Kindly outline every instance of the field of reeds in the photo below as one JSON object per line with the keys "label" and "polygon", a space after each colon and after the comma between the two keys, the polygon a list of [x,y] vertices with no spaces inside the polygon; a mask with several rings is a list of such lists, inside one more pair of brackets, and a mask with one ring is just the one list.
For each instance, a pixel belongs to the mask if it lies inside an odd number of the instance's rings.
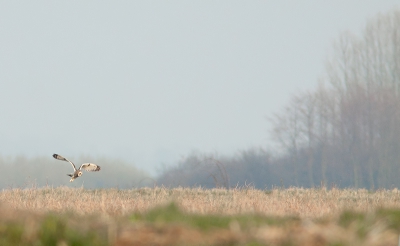
{"label": "field of reeds", "polygon": [[123,190],[115,189],[101,189],[93,190],[62,187],[56,188],[8,189],[0,192],[0,245],[190,245],[361,245],[398,245],[400,226],[400,191],[396,189],[371,191],[358,189],[305,189],[299,188],[260,190],[247,187],[235,189],[169,188],[160,187]]}

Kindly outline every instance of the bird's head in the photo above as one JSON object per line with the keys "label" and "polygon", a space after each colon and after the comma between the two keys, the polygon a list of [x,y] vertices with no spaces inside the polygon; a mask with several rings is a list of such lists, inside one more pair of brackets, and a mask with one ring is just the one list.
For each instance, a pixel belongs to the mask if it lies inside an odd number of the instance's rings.
{"label": "bird's head", "polygon": [[79,177],[83,174],[82,173],[80,170],[78,173],[78,177]]}

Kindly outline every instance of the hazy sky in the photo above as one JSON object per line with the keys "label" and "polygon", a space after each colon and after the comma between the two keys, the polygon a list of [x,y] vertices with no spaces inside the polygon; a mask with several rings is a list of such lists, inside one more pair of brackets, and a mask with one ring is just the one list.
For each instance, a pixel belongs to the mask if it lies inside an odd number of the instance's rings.
{"label": "hazy sky", "polygon": [[195,150],[230,155],[247,148],[266,146],[269,142],[269,125],[266,118],[283,107],[295,91],[312,89],[324,71],[324,63],[335,39],[344,31],[361,32],[368,18],[394,8],[399,0],[316,1],[232,1],[183,1],[0,1],[0,155],[11,156],[22,154],[28,156],[61,154],[71,158],[86,155],[119,158],[151,172],[162,163],[169,165]]}

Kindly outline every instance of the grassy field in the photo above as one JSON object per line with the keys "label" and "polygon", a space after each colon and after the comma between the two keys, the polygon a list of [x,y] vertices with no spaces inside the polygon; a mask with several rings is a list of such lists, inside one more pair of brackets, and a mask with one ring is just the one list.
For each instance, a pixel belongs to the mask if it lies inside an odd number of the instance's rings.
{"label": "grassy field", "polygon": [[398,245],[398,238],[400,230],[400,191],[396,189],[370,192],[366,190],[312,189],[291,188],[287,189],[260,190],[245,188],[227,190],[223,189],[180,188],[170,189],[161,187],[124,190],[111,189],[91,190],[62,187],[58,188],[12,189],[0,191],[0,245],[189,245],[344,245]]}

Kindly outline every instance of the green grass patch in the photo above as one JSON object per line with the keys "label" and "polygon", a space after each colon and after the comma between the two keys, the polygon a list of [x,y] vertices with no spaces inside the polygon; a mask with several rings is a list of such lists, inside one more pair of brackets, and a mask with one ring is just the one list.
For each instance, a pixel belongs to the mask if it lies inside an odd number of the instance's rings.
{"label": "green grass patch", "polygon": [[228,228],[233,222],[239,224],[241,228],[256,227],[262,225],[272,225],[281,226],[287,224],[300,223],[300,218],[291,216],[285,217],[268,217],[256,214],[240,215],[226,216],[228,215],[217,215],[213,214],[207,215],[192,214],[183,212],[175,203],[171,203],[165,206],[155,208],[144,214],[136,213],[130,216],[131,221],[136,222],[147,222],[161,224],[175,223],[188,225],[202,230],[210,230],[216,228]]}
{"label": "green grass patch", "polygon": [[380,209],[376,211],[376,215],[379,219],[383,219],[388,226],[392,229],[396,230],[399,234],[400,232],[400,209]]}
{"label": "green grass patch", "polygon": [[8,222],[10,223],[4,223],[0,225],[0,245],[9,246],[18,245],[22,240],[22,236],[24,231],[24,227],[21,224],[13,222]]}
{"label": "green grass patch", "polygon": [[67,225],[68,221],[68,217],[52,214],[50,214],[42,221],[40,229],[38,235],[39,235],[38,240],[42,245],[56,245],[64,241],[67,245],[79,246],[90,245],[106,245],[100,236],[100,234],[88,229],[77,230]]}
{"label": "green grass patch", "polygon": [[0,245],[4,246],[27,245],[47,246],[48,245],[67,245],[74,246],[97,245],[101,246],[104,245],[108,245],[104,236],[100,232],[90,230],[90,228],[74,228],[69,225],[69,218],[64,215],[59,215],[51,213],[41,218],[28,224],[23,220],[26,218],[16,218],[15,221],[2,221],[0,225]]}

